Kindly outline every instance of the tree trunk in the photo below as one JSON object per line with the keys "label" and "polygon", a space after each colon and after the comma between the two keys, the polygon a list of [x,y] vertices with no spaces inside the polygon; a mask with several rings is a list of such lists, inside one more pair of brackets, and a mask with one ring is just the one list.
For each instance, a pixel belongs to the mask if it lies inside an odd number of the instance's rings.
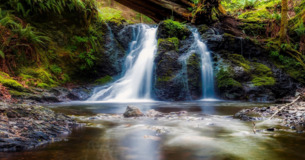
{"label": "tree trunk", "polygon": [[191,8],[196,8],[194,3],[190,0],[114,0],[128,7],[149,17],[155,21],[156,22],[157,22],[173,17],[175,20],[183,22],[191,22],[194,17],[196,17],[196,23],[198,22],[203,23],[207,21],[205,20],[211,18],[213,8],[217,9],[218,11],[219,7],[220,0],[200,0],[201,4],[206,8],[205,12],[202,12],[194,14],[188,9]]}
{"label": "tree trunk", "polygon": [[282,4],[281,19],[281,23],[280,36],[280,40],[283,44],[283,42],[287,42],[287,35],[288,19],[288,0],[282,0]]}

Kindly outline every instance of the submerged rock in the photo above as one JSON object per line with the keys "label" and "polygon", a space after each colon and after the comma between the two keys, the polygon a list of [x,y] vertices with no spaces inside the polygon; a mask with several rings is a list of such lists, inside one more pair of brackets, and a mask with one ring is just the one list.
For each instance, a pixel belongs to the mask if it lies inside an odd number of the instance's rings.
{"label": "submerged rock", "polygon": [[132,106],[127,106],[126,110],[123,115],[123,116],[127,118],[130,117],[140,117],[145,115],[140,111],[140,109],[139,108]]}

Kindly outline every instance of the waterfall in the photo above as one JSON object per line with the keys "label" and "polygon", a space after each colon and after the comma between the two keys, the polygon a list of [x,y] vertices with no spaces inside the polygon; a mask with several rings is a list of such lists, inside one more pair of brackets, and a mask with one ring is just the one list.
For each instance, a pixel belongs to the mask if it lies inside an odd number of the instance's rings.
{"label": "waterfall", "polygon": [[139,24],[137,25],[133,25],[133,39],[129,46],[129,50],[124,65],[124,71],[122,77],[116,81],[104,87],[96,88],[92,97],[87,100],[89,101],[102,101],[117,102],[140,101],[146,101],[151,100],[152,78],[154,61],[154,57],[157,49],[157,41],[156,37],[157,27],[154,27],[143,24]]}
{"label": "waterfall", "polygon": [[195,52],[195,53],[200,54],[201,60],[201,67],[202,85],[203,99],[210,99],[215,97],[214,86],[214,80],[213,65],[211,55],[208,51],[206,46],[201,39],[200,35],[197,29],[198,28],[193,28],[191,29],[194,37],[194,43],[192,47]]}

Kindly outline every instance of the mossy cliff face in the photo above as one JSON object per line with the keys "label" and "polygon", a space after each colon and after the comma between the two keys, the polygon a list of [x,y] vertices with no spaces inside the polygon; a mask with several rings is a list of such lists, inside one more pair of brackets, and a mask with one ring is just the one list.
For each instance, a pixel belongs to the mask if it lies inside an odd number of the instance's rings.
{"label": "mossy cliff face", "polygon": [[216,74],[216,82],[219,94],[222,98],[227,99],[233,99],[258,101],[271,100],[275,100],[275,96],[276,96],[273,92],[271,88],[275,86],[276,80],[273,73],[269,67],[261,63],[255,62],[251,62],[245,59],[242,55],[225,52],[220,52],[223,54],[218,57],[218,63]]}
{"label": "mossy cliff face", "polygon": [[198,26],[198,29],[214,57],[214,62],[216,63],[215,72],[216,85],[218,89],[217,92],[220,97],[224,99],[243,100],[251,100],[255,101],[270,100],[270,101],[288,96],[294,96],[298,87],[302,86],[301,75],[303,69],[297,66],[297,62],[283,53],[278,52],[274,55],[275,46],[273,50],[270,50],[272,44],[262,45],[262,43],[249,38],[239,37],[238,32],[229,32],[227,28],[223,28],[223,26],[218,26],[210,28],[204,26]]}
{"label": "mossy cliff face", "polygon": [[201,67],[201,56],[196,53],[192,53],[187,61],[187,68],[188,86],[191,98],[194,99],[200,99],[202,95],[202,84]]}
{"label": "mossy cliff face", "polygon": [[181,60],[181,57],[187,53],[187,49],[190,47],[193,42],[191,35],[191,31],[187,27],[187,26],[178,22],[170,20],[165,21],[160,23],[157,33],[158,41],[158,50],[155,59],[155,64],[154,85],[155,83],[154,91],[157,99],[164,100],[183,100],[198,99],[201,95],[201,89],[200,64],[200,59],[196,53],[189,55],[189,58],[185,61]]}
{"label": "mossy cliff face", "polygon": [[183,68],[182,67],[181,63],[179,63],[178,59],[180,55],[179,54],[176,49],[175,43],[172,42],[168,39],[159,39],[158,44],[158,50],[155,59],[156,68],[155,69],[155,94],[158,99],[163,100],[179,100],[181,96],[179,90],[182,85],[183,84],[176,81],[176,78],[178,78],[179,71]]}

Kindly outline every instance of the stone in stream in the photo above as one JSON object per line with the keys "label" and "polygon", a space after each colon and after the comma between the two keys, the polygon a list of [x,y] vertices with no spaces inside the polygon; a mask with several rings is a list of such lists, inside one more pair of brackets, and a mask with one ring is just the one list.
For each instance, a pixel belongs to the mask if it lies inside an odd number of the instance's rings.
{"label": "stone in stream", "polygon": [[139,108],[132,106],[127,106],[126,110],[123,115],[125,116],[123,117],[140,117],[145,115],[141,112]]}

